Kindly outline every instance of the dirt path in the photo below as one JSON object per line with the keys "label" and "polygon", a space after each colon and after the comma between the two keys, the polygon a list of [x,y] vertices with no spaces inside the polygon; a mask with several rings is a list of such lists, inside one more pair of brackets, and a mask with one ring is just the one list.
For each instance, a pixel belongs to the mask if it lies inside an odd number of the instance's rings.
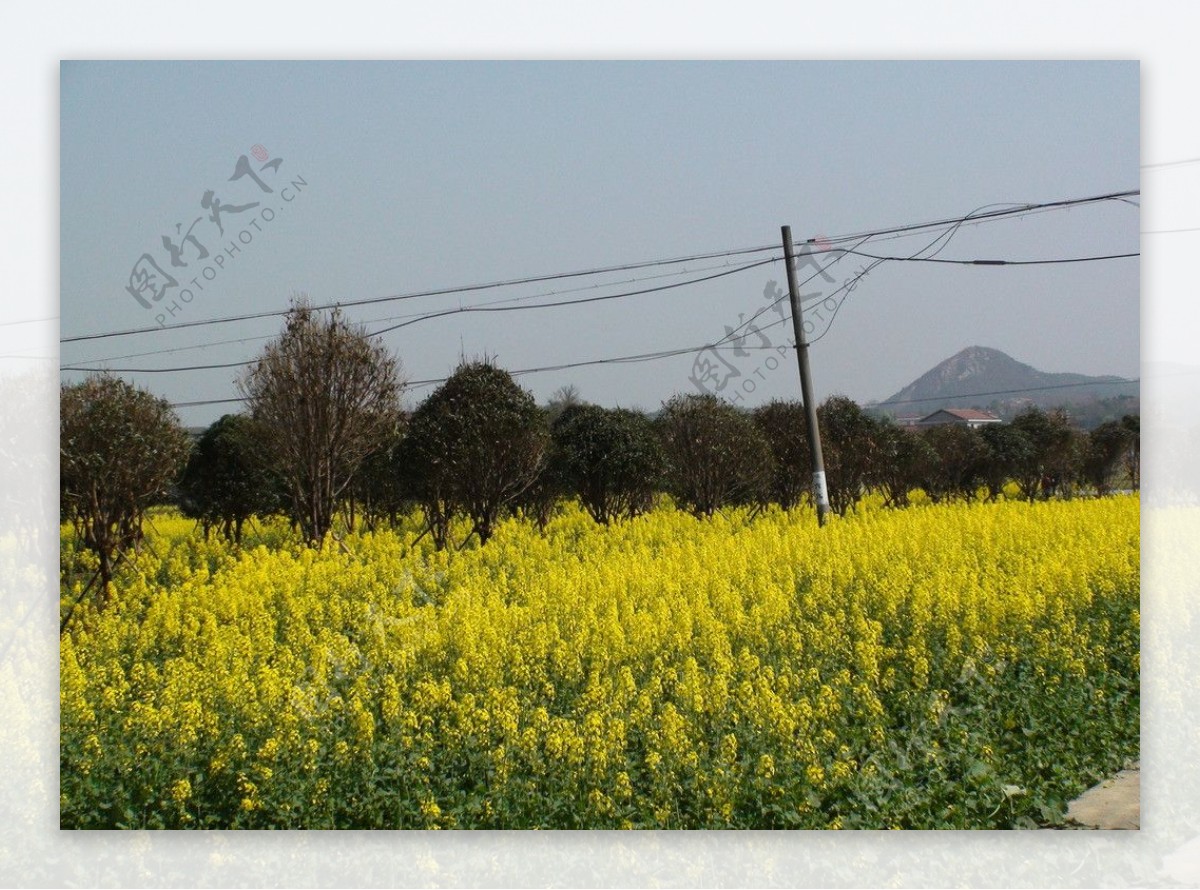
{"label": "dirt path", "polygon": [[1122,770],[1113,777],[1093,787],[1069,804],[1067,815],[1068,826],[1082,829],[1105,830],[1138,830],[1140,826],[1140,760],[1129,769]]}

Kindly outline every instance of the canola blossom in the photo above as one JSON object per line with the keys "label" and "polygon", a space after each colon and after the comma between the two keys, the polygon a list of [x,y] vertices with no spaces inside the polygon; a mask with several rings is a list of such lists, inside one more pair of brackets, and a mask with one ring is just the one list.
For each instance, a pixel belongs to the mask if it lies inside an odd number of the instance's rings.
{"label": "canola blossom", "polygon": [[[61,824],[67,828],[856,828],[1019,827],[1061,820],[1066,800],[1137,752],[1139,697],[1139,503],[1133,495],[1093,500],[943,504],[893,511],[867,504],[819,529],[810,510],[747,512],[701,520],[669,508],[604,527],[570,504],[542,530],[518,518],[502,522],[487,547],[435,553],[413,519],[387,531],[354,533],[317,551],[297,544],[282,523],[255,528],[243,548],[200,537],[185,519],[160,515],[107,608],[79,607],[62,639],[60,664]],[[86,584],[87,557],[63,528],[64,604]]]}

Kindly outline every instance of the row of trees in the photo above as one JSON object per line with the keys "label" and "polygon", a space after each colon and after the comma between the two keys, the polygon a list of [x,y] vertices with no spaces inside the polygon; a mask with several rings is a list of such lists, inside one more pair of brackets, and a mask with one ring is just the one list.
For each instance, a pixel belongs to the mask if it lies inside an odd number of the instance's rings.
{"label": "row of trees", "polygon": [[[138,544],[143,511],[172,488],[184,513],[238,541],[245,521],[254,514],[287,513],[311,542],[324,540],[339,509],[371,526],[417,505],[438,548],[449,546],[452,521],[460,516],[484,544],[504,513],[520,510],[544,525],[560,499],[575,496],[598,523],[648,511],[661,491],[700,517],[729,506],[775,503],[789,509],[809,496],[811,473],[803,409],[800,403],[775,401],[748,413],[710,396],[675,396],[654,419],[638,412],[581,403],[572,391],[545,408],[490,361],[465,363],[410,415],[400,411],[400,367],[382,346],[335,313],[327,319],[300,305],[289,316],[283,333],[238,382],[249,410],[219,419],[190,448],[167,403],[114,378],[98,376],[62,390],[62,509],[100,559],[99,579],[105,589],[117,557]],[[992,498],[1012,479],[1029,499],[1084,483],[1103,494],[1122,467],[1137,480],[1137,417],[1103,425],[1088,435],[1072,428],[1064,415],[1031,409],[1010,424],[976,429],[942,425],[917,434],[871,416],[848,398],[833,397],[818,408],[832,509],[842,514],[868,489],[879,489],[890,506],[904,506],[913,488],[922,488],[935,500],[974,496],[984,486]]]}

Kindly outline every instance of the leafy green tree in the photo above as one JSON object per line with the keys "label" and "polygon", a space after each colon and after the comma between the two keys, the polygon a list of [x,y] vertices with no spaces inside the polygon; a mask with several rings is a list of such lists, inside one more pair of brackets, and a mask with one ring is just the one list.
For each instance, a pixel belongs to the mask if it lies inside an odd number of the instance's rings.
{"label": "leafy green tree", "polygon": [[397,469],[398,451],[402,440],[407,419],[402,416],[396,426],[364,460],[351,484],[347,501],[348,520],[352,528],[360,517],[366,528],[373,531],[386,522],[395,523],[406,504],[405,495]]}
{"label": "leafy green tree", "polygon": [[430,534],[437,550],[443,550],[449,545],[450,523],[456,512],[456,505],[452,498],[452,477],[442,464],[443,456],[439,451],[439,438],[433,420],[422,416],[419,407],[412,417],[404,435],[395,449],[392,464],[400,501],[417,505],[423,513],[426,521],[426,533]]}
{"label": "leafy green tree", "polygon": [[908,505],[910,492],[916,488],[926,486],[936,467],[937,455],[924,437],[892,423],[880,421],[877,431],[877,460],[872,476],[873,484],[878,485],[884,496],[886,507],[904,507]]}
{"label": "leafy green tree", "polygon": [[990,501],[998,498],[1008,481],[1016,479],[1032,458],[1033,446],[1021,428],[1007,423],[986,425],[980,429],[980,436],[987,450],[987,454],[982,467],[982,481],[987,487]]}
{"label": "leafy green tree", "polygon": [[245,414],[226,414],[207,428],[196,443],[178,485],[181,510],[185,516],[199,520],[207,537],[211,528],[219,527],[228,540],[240,543],[244,523],[251,515],[272,513],[284,508],[284,498],[280,480],[270,471],[264,443],[259,438],[260,430]]}
{"label": "leafy green tree", "polygon": [[449,521],[457,513],[471,520],[473,533],[486,545],[503,510],[515,506],[519,498],[534,484],[543,465],[549,436],[544,416],[531,395],[516,384],[509,373],[485,361],[462,364],[414,413],[400,455],[406,486],[423,508],[438,547],[447,545]]}
{"label": "leafy green tree", "polygon": [[1028,455],[1018,468],[1015,479],[1024,497],[1032,501],[1040,494],[1049,498],[1073,472],[1076,458],[1075,443],[1070,423],[1065,413],[1058,410],[1048,413],[1033,405],[1015,417],[1011,425],[1021,432],[1031,445]]}
{"label": "leafy green tree", "polygon": [[678,503],[698,517],[709,517],[722,507],[762,502],[774,473],[771,449],[765,438],[749,416],[712,395],[677,395],[665,403],[656,423],[667,461],[668,487]]}
{"label": "leafy green tree", "polygon": [[[542,466],[534,480],[527,489],[514,499],[512,508],[520,511],[544,531],[558,508],[560,501],[570,495],[570,489],[564,477],[562,456],[554,439],[551,435],[547,440]],[[551,404],[539,408],[545,429],[550,429],[555,418],[565,409],[565,405],[555,405],[552,399]]]}
{"label": "leafy green tree", "polygon": [[924,431],[924,438],[937,456],[927,487],[933,500],[951,499],[958,497],[970,500],[985,477],[985,465],[988,455],[987,447],[978,431],[964,424],[948,423],[930,427]]}
{"label": "leafy green tree", "polygon": [[98,557],[98,602],[103,606],[111,597],[110,585],[116,561],[141,540],[143,515],[148,507],[165,499],[187,458],[191,442],[167,401],[109,375],[93,375],[80,383],[60,388],[60,501],[63,519],[72,522],[82,543]]}
{"label": "leafy green tree", "polygon": [[[542,467],[534,481],[524,492],[515,499],[513,506],[534,522],[540,530],[544,531],[562,499],[571,496],[570,488],[565,478],[561,452],[552,436],[548,441]],[[545,429],[552,429],[554,423],[563,412],[575,406],[583,404],[578,388],[571,383],[558,388],[541,408]]]}
{"label": "leafy green tree", "polygon": [[331,527],[337,505],[345,498],[361,465],[394,435],[400,416],[399,399],[402,388],[397,361],[377,338],[370,338],[363,326],[346,323],[337,309],[326,318],[302,302],[289,312],[283,334],[269,345],[238,383],[247,401],[251,417],[261,427],[273,468],[286,482],[293,517],[309,541],[320,544]]}
{"label": "leafy green tree", "polygon": [[576,494],[585,508],[597,522],[606,524],[615,519],[632,517],[650,510],[665,467],[665,458],[652,424],[643,414],[626,409],[609,409],[594,405],[575,404],[564,409],[555,421],[551,430],[555,453],[553,464],[570,492]]}
{"label": "leafy green tree", "polygon": [[878,465],[880,423],[864,412],[858,404],[845,396],[832,396],[819,406],[817,412],[831,509],[842,515],[863,495],[873,482]]}
{"label": "leafy green tree", "polygon": [[812,476],[812,462],[807,433],[805,408],[799,401],[773,400],[751,412],[754,422],[769,444],[773,457],[773,471],[768,491],[769,500],[787,510],[795,507],[804,495],[811,492]]}
{"label": "leafy green tree", "polygon": [[1089,433],[1071,426],[1069,443],[1063,455],[1061,467],[1059,471],[1057,493],[1060,497],[1069,498],[1073,496],[1077,485],[1087,485],[1086,466],[1091,449],[1091,441]]}
{"label": "leafy green tree", "polygon": [[1081,469],[1082,481],[1093,487],[1098,495],[1109,494],[1113,477],[1119,469],[1123,469],[1126,455],[1134,435],[1121,421],[1108,421],[1093,429],[1089,434]]}

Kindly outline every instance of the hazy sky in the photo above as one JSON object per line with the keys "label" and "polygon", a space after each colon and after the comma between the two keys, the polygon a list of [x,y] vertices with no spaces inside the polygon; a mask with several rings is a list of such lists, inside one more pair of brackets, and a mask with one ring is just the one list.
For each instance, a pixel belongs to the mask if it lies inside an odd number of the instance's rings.
{"label": "hazy sky", "polygon": [[[1055,201],[1139,187],[1139,67],[1137,62],[433,63],[66,63],[61,68],[61,331],[63,338],[171,323],[282,310],[299,291],[318,303],[355,300],[778,244],[780,225],[791,224],[796,241],[961,216],[987,205]],[[969,344],[995,347],[1042,370],[1139,375],[1139,260],[1094,263],[1004,268],[893,262],[871,270],[844,303],[811,353],[817,397],[841,392],[861,401],[883,398]],[[504,368],[519,369],[711,344],[765,305],[767,282],[785,282],[781,261],[703,283],[581,306],[433,318],[383,335],[413,381],[444,377],[463,356],[493,355]],[[1049,259],[1137,252],[1140,209],[1129,202],[1109,203],[960,227],[939,258]],[[251,360],[281,327],[277,317],[62,344],[61,363],[151,369]],[[380,303],[347,310],[373,332],[415,314],[551,293],[541,300],[578,299],[687,281],[779,254],[778,250],[519,286]],[[592,401],[653,409],[675,392],[696,391],[697,354],[650,362],[602,365],[521,376],[540,401],[570,382]],[[770,350],[724,351],[707,384],[752,405],[773,397],[799,397],[793,355],[769,364]],[[236,367],[165,374],[123,374],[176,403],[234,397]],[[146,309],[126,288],[145,254],[177,283]],[[849,256],[801,290],[827,295],[862,268],[864,260]],[[912,255],[936,235],[868,242],[860,249],[881,255]],[[205,424],[237,405],[207,405],[178,411],[188,424]],[[744,345],[781,344],[791,325],[777,325]],[[268,194],[248,174],[230,181],[243,154]],[[173,267],[164,234],[181,248]],[[414,387],[409,404],[431,391]]]}

